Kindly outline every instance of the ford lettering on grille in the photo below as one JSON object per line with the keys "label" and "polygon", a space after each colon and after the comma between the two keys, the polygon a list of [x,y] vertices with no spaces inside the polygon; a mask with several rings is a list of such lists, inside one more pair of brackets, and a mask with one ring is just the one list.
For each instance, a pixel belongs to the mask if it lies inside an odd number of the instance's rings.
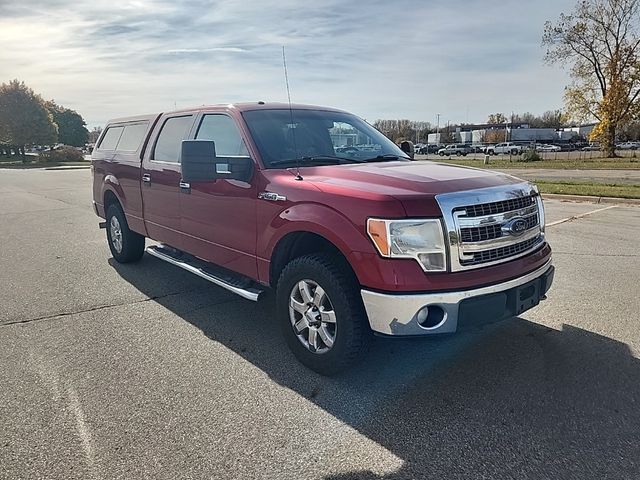
{"label": "ford lettering on grille", "polygon": [[513,236],[521,236],[528,228],[528,222],[524,218],[518,217],[508,221],[508,222],[502,225],[501,230],[503,234],[507,234]]}

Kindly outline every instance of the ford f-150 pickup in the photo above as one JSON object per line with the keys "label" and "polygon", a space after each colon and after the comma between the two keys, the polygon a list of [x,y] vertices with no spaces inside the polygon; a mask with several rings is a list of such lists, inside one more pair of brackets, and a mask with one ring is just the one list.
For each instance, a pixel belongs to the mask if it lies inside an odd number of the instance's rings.
{"label": "ford f-150 pickup", "polygon": [[[139,261],[145,252],[255,302],[266,289],[275,289],[276,313],[289,347],[303,364],[323,374],[332,374],[346,368],[363,354],[372,333],[388,336],[406,336],[446,334],[485,322],[516,316],[540,303],[554,280],[550,248],[545,238],[545,217],[541,198],[535,186],[507,174],[424,161],[413,161],[390,140],[357,116],[331,108],[258,102],[202,107],[166,113],[117,119],[108,123],[92,154],[93,206],[107,232],[108,245],[116,262]],[[145,238],[156,241],[145,249]]]}

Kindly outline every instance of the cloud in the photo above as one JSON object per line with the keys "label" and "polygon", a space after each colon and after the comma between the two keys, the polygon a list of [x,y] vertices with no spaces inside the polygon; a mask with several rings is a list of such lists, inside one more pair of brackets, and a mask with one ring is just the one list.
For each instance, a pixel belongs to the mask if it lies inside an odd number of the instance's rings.
{"label": "cloud", "polygon": [[81,4],[67,0],[23,0],[19,3],[0,4],[0,63],[4,81],[19,77],[46,98],[51,98],[82,113],[90,125],[102,124],[111,117],[210,103],[225,103],[243,100],[286,100],[280,48],[285,44],[293,101],[338,106],[370,119],[405,117],[430,121],[440,112],[445,121],[482,121],[490,111],[539,111],[560,107],[566,73],[543,66],[540,39],[544,22],[571,8],[573,0],[541,0],[533,4],[512,0],[469,0],[457,3],[422,0],[370,1],[366,3],[322,0],[302,4],[295,0],[264,0],[256,3],[237,0],[143,0],[118,2],[98,0]]}

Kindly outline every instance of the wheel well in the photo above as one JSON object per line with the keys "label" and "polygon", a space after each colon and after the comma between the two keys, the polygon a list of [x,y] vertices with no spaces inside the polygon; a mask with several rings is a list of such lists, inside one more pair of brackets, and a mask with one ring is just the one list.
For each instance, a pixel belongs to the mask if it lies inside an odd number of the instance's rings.
{"label": "wheel well", "polygon": [[335,245],[325,238],[320,235],[309,232],[293,232],[288,234],[280,240],[274,249],[271,257],[270,270],[270,285],[275,288],[282,271],[289,262],[294,259],[301,256],[314,253],[325,252],[335,254],[344,260],[344,263],[351,268],[348,262],[342,253]]}
{"label": "wheel well", "polygon": [[115,204],[113,203],[119,204],[119,201],[116,196],[111,190],[107,190],[105,193],[104,198],[104,207],[105,213],[111,204]]}

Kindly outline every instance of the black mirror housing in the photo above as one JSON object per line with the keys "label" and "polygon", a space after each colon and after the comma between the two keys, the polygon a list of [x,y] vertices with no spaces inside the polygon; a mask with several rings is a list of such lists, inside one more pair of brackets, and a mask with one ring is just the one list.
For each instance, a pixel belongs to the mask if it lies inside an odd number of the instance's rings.
{"label": "black mirror housing", "polygon": [[249,182],[252,176],[254,163],[250,157],[216,157],[215,142],[210,140],[183,140],[181,150],[182,181],[190,183],[193,182],[200,182],[213,181],[219,179],[231,179]]}
{"label": "black mirror housing", "polygon": [[215,142],[208,140],[183,140],[181,147],[181,158],[182,180],[186,182],[194,182],[211,181],[216,179],[215,163],[216,157]]}

